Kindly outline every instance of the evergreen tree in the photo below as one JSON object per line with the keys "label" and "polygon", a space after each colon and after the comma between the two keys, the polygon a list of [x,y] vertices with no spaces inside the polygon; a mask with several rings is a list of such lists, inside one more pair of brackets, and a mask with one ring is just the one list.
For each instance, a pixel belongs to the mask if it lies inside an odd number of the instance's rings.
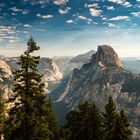
{"label": "evergreen tree", "polygon": [[51,99],[50,97],[47,101],[47,115],[48,119],[47,117],[48,123],[48,127],[49,129],[52,133],[51,132],[52,136],[51,134],[51,139],[55,140],[58,139],[59,132],[58,128],[57,123],[53,109],[53,104]]}
{"label": "evergreen tree", "polygon": [[112,137],[113,135],[112,140],[130,140],[131,138],[132,132],[129,128],[129,124],[127,119],[122,110],[119,115],[118,113],[116,116],[116,122],[114,126],[114,131]]}
{"label": "evergreen tree", "polygon": [[112,134],[114,130],[114,126],[116,121],[116,106],[111,96],[110,96],[108,100],[108,102],[105,107],[105,113],[103,113],[104,120],[105,134],[105,139],[109,140],[112,139]]}
{"label": "evergreen tree", "polygon": [[102,117],[100,113],[95,104],[90,104],[87,102],[85,102],[85,103],[79,106],[78,110],[73,110],[68,113],[67,118],[66,129],[67,127],[69,138],[71,140],[102,140],[103,131],[102,126]]}
{"label": "evergreen tree", "polygon": [[116,106],[111,96],[110,96],[108,100],[108,102],[105,107],[105,113],[103,113],[104,119],[105,136],[105,139],[108,140],[130,140],[132,133],[132,132],[129,128],[129,122],[127,118],[124,113],[125,112],[121,110],[120,113],[117,113],[116,110]]}
{"label": "evergreen tree", "polygon": [[9,102],[13,102],[14,106],[9,110],[9,116],[6,122],[5,133],[4,138],[5,136],[5,140],[50,140],[53,133],[49,128],[48,117],[47,115],[49,114],[46,101],[46,95],[44,95],[44,83],[42,83],[42,76],[38,73],[37,66],[39,62],[40,58],[39,56],[35,56],[31,55],[36,51],[40,49],[39,48],[36,43],[32,38],[30,38],[27,44],[28,48],[20,58],[19,64],[20,68],[14,72],[14,79],[16,83],[13,97],[9,99]]}
{"label": "evergreen tree", "polygon": [[112,140],[130,140],[131,138],[132,132],[129,127],[129,123],[127,118],[124,113],[124,111],[120,111],[120,114],[117,114],[116,117],[116,122],[114,127],[114,131]]}
{"label": "evergreen tree", "polygon": [[79,111],[75,110],[71,110],[67,115],[66,120],[67,121],[64,128],[66,129],[65,132],[67,136],[68,140],[80,140],[81,130],[80,132],[81,126],[80,122],[81,124],[81,119]]}
{"label": "evergreen tree", "polygon": [[87,131],[87,134],[89,135],[87,135],[89,140],[102,140],[103,138],[104,131],[103,130],[103,119],[101,114],[95,104],[93,103],[91,106],[89,114],[89,118],[86,120],[85,121],[85,126],[87,123],[87,125],[84,131],[88,130]]}

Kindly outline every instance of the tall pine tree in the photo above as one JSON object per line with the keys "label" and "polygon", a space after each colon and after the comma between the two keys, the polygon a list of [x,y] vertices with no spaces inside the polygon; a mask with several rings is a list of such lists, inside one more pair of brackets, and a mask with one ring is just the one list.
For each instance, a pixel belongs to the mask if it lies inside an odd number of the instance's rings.
{"label": "tall pine tree", "polygon": [[116,111],[116,107],[115,103],[112,98],[111,95],[108,100],[108,102],[105,107],[105,113],[103,113],[104,118],[104,122],[105,136],[105,140],[130,140],[131,138],[132,132],[130,128],[129,129],[129,125],[130,125],[128,120],[124,113],[125,112],[121,110],[120,113],[117,113]]}
{"label": "tall pine tree", "polygon": [[46,101],[46,97],[44,94],[44,83],[42,83],[42,76],[38,73],[37,66],[39,62],[40,58],[39,56],[35,56],[31,55],[36,51],[40,49],[39,48],[31,36],[27,44],[28,48],[20,58],[19,65],[19,69],[15,71],[14,75],[14,79],[16,83],[13,97],[9,99],[9,102],[13,102],[14,106],[9,110],[9,116],[6,122],[5,132],[4,136],[6,140],[48,140],[52,139],[53,133],[49,127],[48,117],[47,115],[49,114]]}
{"label": "tall pine tree", "polygon": [[69,137],[70,140],[102,140],[103,136],[102,118],[101,114],[94,103],[92,104],[88,104],[90,103],[86,102],[79,106],[78,110],[73,110],[68,113],[67,118],[66,128],[68,133]]}
{"label": "tall pine tree", "polygon": [[131,140],[132,131],[131,130],[129,127],[129,123],[127,118],[124,113],[125,112],[121,110],[119,115],[118,113],[116,116],[116,121],[114,126],[114,130],[112,140]]}
{"label": "tall pine tree", "polygon": [[48,127],[51,132],[51,139],[54,140],[58,139],[59,133],[58,125],[57,122],[53,109],[53,103],[51,99],[52,98],[48,98],[47,103],[47,113]]}
{"label": "tall pine tree", "polygon": [[114,130],[114,126],[116,121],[116,106],[111,96],[110,96],[108,100],[108,102],[105,107],[105,112],[103,113],[104,119],[103,123],[104,121],[105,133],[105,139],[109,140],[112,139],[112,134]]}

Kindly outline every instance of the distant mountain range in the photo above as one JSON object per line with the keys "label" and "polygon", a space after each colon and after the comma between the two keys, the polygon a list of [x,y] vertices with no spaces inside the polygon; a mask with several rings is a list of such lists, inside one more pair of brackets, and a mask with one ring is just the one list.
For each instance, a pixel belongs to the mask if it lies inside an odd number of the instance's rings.
{"label": "distant mountain range", "polygon": [[[40,63],[38,66],[39,73],[43,75],[43,80],[45,83],[45,89],[46,93],[50,93],[50,95],[54,100],[55,104],[55,108],[61,122],[64,121],[65,115],[68,110],[75,108],[80,104],[86,100],[91,102],[95,102],[102,111],[104,106],[107,100],[109,95],[112,95],[115,100],[117,104],[117,108],[119,109],[121,108],[125,110],[127,115],[128,115],[133,127],[135,134],[135,138],[140,136],[140,112],[139,108],[140,104],[140,77],[138,73],[140,73],[140,60],[131,58],[123,58],[120,60],[118,56],[112,47],[107,45],[102,45],[104,46],[99,46],[97,51],[92,50],[86,53],[73,57],[61,57],[47,58],[45,57],[41,58]],[[6,98],[12,94],[13,80],[13,76],[12,71],[17,69],[18,67],[17,63],[19,58],[17,57],[8,57],[0,56],[0,72],[1,90],[3,90]]]}

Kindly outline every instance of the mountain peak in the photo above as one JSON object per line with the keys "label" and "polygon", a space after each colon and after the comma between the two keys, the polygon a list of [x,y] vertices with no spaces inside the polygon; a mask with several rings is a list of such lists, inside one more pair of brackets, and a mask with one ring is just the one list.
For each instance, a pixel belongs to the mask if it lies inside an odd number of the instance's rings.
{"label": "mountain peak", "polygon": [[122,67],[122,65],[119,58],[117,54],[111,46],[107,45],[102,45],[98,46],[98,48],[96,54],[94,55],[93,56],[91,61],[95,63],[99,63],[99,62],[103,65],[107,66],[111,66]]}

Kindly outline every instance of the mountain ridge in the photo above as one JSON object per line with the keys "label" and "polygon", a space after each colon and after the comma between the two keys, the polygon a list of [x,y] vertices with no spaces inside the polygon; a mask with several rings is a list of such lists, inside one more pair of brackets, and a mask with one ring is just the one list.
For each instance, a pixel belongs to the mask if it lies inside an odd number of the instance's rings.
{"label": "mountain ridge", "polygon": [[[137,131],[135,137],[140,133],[140,128],[139,130],[140,125],[138,125],[138,120],[137,120],[140,115],[139,109],[140,97],[140,91],[138,87],[140,86],[139,81],[140,83],[140,75],[138,74],[134,74],[124,69],[119,58],[117,54],[112,47],[107,45],[102,45],[104,46],[99,46],[96,53],[92,55],[91,61],[90,62],[83,65],[81,69],[74,69],[71,77],[64,91],[55,104],[60,103],[65,104],[65,107],[67,111],[74,108],[77,108],[79,104],[83,103],[85,101],[95,102],[99,108],[103,111],[104,110],[103,105],[104,107],[110,95],[111,95],[117,104],[117,109],[124,109],[126,114],[128,115],[131,122],[133,124]],[[132,84],[135,88],[132,92],[129,88]],[[133,84],[133,83],[138,83],[134,85]]]}

